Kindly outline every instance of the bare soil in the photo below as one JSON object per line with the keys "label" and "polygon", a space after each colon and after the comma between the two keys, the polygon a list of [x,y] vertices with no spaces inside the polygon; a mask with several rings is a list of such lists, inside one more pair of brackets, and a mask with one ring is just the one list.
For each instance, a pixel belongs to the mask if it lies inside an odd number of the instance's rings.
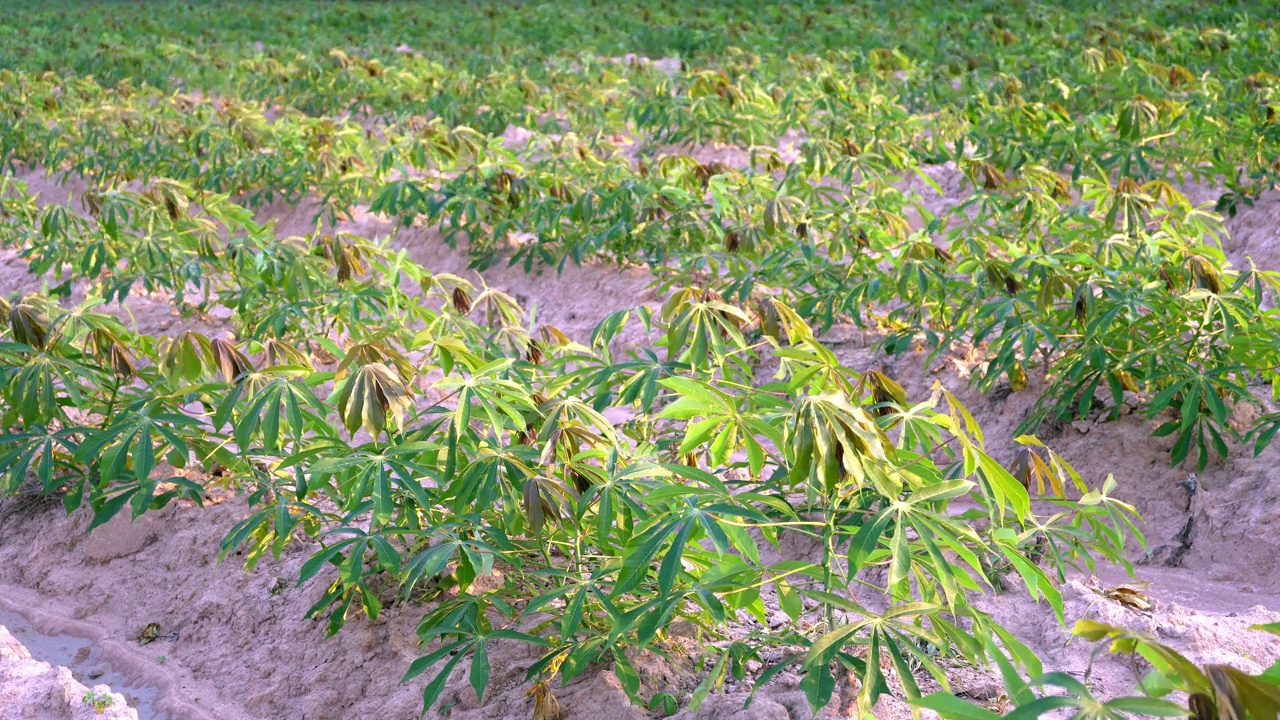
{"label": "bare soil", "polygon": [[[67,667],[56,667],[33,658],[26,648],[4,627],[0,625],[0,716],[7,720],[89,720],[97,717],[103,720],[139,720],[136,712],[127,705],[125,698],[105,685],[96,685],[90,688],[76,681]],[[94,704],[95,700],[101,705],[101,711]]]}

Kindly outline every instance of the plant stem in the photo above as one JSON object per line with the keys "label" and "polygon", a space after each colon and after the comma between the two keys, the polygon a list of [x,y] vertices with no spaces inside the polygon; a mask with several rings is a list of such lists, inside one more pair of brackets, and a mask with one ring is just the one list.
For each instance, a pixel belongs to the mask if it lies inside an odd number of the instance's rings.
{"label": "plant stem", "polygon": [[[835,499],[828,496],[826,504],[826,514],[823,533],[823,591],[832,592],[832,570],[835,554],[834,540],[835,534]],[[834,629],[834,605],[828,601],[824,603],[824,617],[827,632]]]}
{"label": "plant stem", "polygon": [[119,381],[113,376],[113,380],[111,384],[110,396],[104,413],[102,423],[99,428],[105,430],[114,415],[114,406],[116,399],[119,386]]}

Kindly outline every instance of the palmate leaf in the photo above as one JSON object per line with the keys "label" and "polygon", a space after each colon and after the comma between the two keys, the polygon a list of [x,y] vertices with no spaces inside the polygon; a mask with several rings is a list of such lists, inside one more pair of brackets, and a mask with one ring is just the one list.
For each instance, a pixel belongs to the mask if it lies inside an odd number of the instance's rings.
{"label": "palmate leaf", "polygon": [[342,380],[353,366],[357,368],[373,364],[389,365],[395,368],[403,382],[410,382],[416,375],[412,363],[393,347],[385,342],[374,341],[353,344],[334,371],[335,380]]}
{"label": "palmate leaf", "polygon": [[193,331],[186,331],[165,344],[162,349],[159,365],[161,371],[174,381],[180,380],[191,382],[199,378],[207,363],[212,361],[212,343],[206,336]]}
{"label": "palmate leaf", "polygon": [[[872,697],[888,691],[884,676],[879,665],[879,654],[882,642],[880,624],[890,620],[893,613],[905,618],[919,614],[922,609],[935,606],[924,604],[909,604],[900,606],[888,615],[880,616],[841,596],[821,591],[803,591],[806,596],[839,606],[862,617],[830,631],[813,641],[806,653],[800,670],[806,675],[800,685],[813,709],[823,708],[829,703],[834,689],[834,680],[829,665],[836,660],[860,674],[863,688],[860,692],[860,705]],[[868,649],[865,660],[859,660],[842,650],[849,644],[866,645]]]}
{"label": "palmate leaf", "polygon": [[562,709],[558,700],[552,692],[547,682],[539,679],[525,694],[534,698],[534,706],[532,720],[562,720]]}
{"label": "palmate leaf", "polygon": [[1072,628],[1071,633],[1090,642],[1108,642],[1112,653],[1125,653],[1137,650],[1165,674],[1179,678],[1193,691],[1208,691],[1210,681],[1197,666],[1175,650],[1161,643],[1154,636],[1088,619],[1080,619]]}
{"label": "palmate leaf", "polygon": [[833,393],[802,398],[793,409],[784,439],[790,455],[791,468],[790,479],[794,484],[813,480],[825,494],[832,494],[847,476],[858,487],[868,480],[868,463],[888,462],[897,450],[870,414],[861,408],[852,406],[842,394]]}
{"label": "palmate leaf", "polygon": [[457,397],[456,408],[452,413],[453,430],[459,437],[467,432],[473,417],[486,421],[483,432],[498,438],[510,428],[523,433],[529,424],[525,414],[538,409],[533,400],[531,389],[514,379],[508,377],[515,362],[512,358],[498,358],[475,369],[471,377],[448,376],[436,382],[434,387]]}
{"label": "palmate leaf", "polygon": [[1139,696],[1116,697],[1103,704],[1107,709],[1133,716],[1172,717],[1182,717],[1186,715],[1186,709],[1172,701],[1156,698]]}
{"label": "palmate leaf", "polygon": [[254,370],[252,363],[229,341],[223,338],[216,338],[210,342],[209,352],[211,363],[220,373],[224,382],[228,384],[238,382],[247,374]]}
{"label": "palmate leaf", "polygon": [[1058,497],[1065,497],[1065,485],[1067,480],[1071,481],[1076,490],[1084,494],[1090,492],[1079,473],[1056,453],[1034,436],[1022,435],[1014,439],[1021,447],[1016,455],[1011,472],[1017,478],[1030,490],[1032,480],[1036,482],[1038,493],[1044,496],[1047,485]]}
{"label": "palmate leaf", "polygon": [[272,368],[263,372],[264,377],[276,376],[251,393],[242,392],[242,388],[231,389],[214,417],[214,426],[220,428],[230,421],[230,415],[239,408],[240,416],[234,420],[234,435],[238,446],[243,449],[251,448],[254,436],[259,437],[265,451],[274,453],[280,450],[282,436],[298,442],[308,430],[327,436],[333,432],[324,418],[328,410],[308,387],[293,377],[298,372],[286,369]]}
{"label": "palmate leaf", "polygon": [[261,351],[263,355],[263,368],[294,367],[309,370],[314,369],[311,357],[291,344],[275,338],[269,338],[261,344]]}
{"label": "palmate leaf", "polygon": [[901,385],[887,375],[877,370],[868,370],[861,374],[854,388],[854,392],[870,391],[874,403],[873,410],[878,417],[885,417],[890,415],[893,411],[906,405],[906,391]]}
{"label": "palmate leaf", "polygon": [[[406,436],[397,436],[391,442],[376,449],[368,444],[352,452],[336,443],[329,447],[330,456],[317,460],[310,465],[311,479],[326,481],[331,477],[336,480],[338,492],[333,498],[344,511],[353,514],[373,509],[373,527],[385,526],[397,511],[404,517],[414,518],[418,510],[436,504],[433,496],[422,480],[434,477],[434,470],[419,461],[421,457],[431,455],[440,449],[434,443],[406,441]],[[305,449],[300,455],[311,452]],[[350,454],[339,455],[343,450]]]}
{"label": "palmate leaf", "polygon": [[672,293],[661,309],[661,318],[667,322],[666,344],[669,360],[684,358],[695,368],[706,368],[710,359],[719,364],[729,353],[747,346],[741,329],[750,324],[751,318],[741,309],[727,303],[713,290],[702,290],[686,287]]}
{"label": "palmate leaf", "polygon": [[707,384],[680,377],[672,377],[659,380],[661,385],[678,393],[680,397],[664,409],[658,417],[691,420],[698,417],[704,418],[687,424],[684,438],[677,452],[681,455],[686,455],[709,441],[709,461],[714,466],[725,466],[733,453],[741,448],[746,450],[749,466],[754,476],[760,474],[766,459],[766,451],[761,439],[767,440],[775,446],[782,443],[782,434],[771,424],[740,410],[742,399],[730,395]]}
{"label": "palmate leaf", "polygon": [[86,351],[98,361],[110,369],[117,379],[124,380],[136,376],[137,372],[129,352],[119,337],[106,328],[96,327],[86,334],[84,344]]}
{"label": "palmate leaf", "polygon": [[454,669],[463,658],[471,657],[469,681],[481,702],[489,680],[491,668],[488,658],[488,644],[497,641],[521,642],[538,647],[546,647],[550,644],[542,638],[508,628],[493,629],[485,614],[489,605],[485,599],[470,597],[446,603],[425,618],[418,631],[419,639],[425,643],[441,637],[444,641],[441,647],[429,654],[414,661],[402,679],[402,683],[413,679],[448,658],[440,670],[423,690],[424,713],[435,703]]}
{"label": "palmate leaf", "polygon": [[523,484],[522,504],[530,531],[535,535],[540,535],[545,524],[549,521],[558,523],[567,512],[566,508],[572,503],[572,493],[555,479],[535,475],[527,478]]}
{"label": "palmate leaf", "polygon": [[29,300],[25,300],[9,307],[9,321],[14,340],[19,343],[24,344],[38,351],[45,349],[49,331],[49,320],[42,309]]}
{"label": "palmate leaf", "polygon": [[51,493],[68,476],[72,475],[78,466],[74,461],[78,437],[85,429],[79,426],[54,430],[38,425],[33,425],[23,432],[0,435],[0,446],[6,449],[0,453],[0,496],[16,493],[26,481],[29,473],[33,473],[40,481],[45,493]]}
{"label": "palmate leaf", "polygon": [[73,361],[49,354],[38,354],[30,357],[11,378],[4,390],[4,394],[9,402],[11,411],[15,411],[24,424],[44,424],[62,415],[62,405],[78,406],[83,403],[81,384],[85,380],[94,377],[93,371]]}
{"label": "palmate leaf", "polygon": [[731,649],[727,649],[720,654],[716,662],[703,680],[695,689],[691,696],[688,710],[696,715],[704,702],[712,690],[722,687],[728,670]]}
{"label": "palmate leaf", "polygon": [[617,596],[635,589],[644,581],[650,570],[650,564],[663,544],[671,537],[673,531],[679,526],[687,536],[690,526],[689,522],[681,522],[675,518],[667,517],[651,526],[645,531],[633,537],[624,552],[623,564],[612,593]]}
{"label": "palmate leaf", "polygon": [[337,408],[344,425],[351,434],[362,427],[376,439],[386,427],[389,414],[397,428],[402,425],[405,412],[411,403],[408,389],[397,374],[380,361],[361,366],[344,381],[337,395]]}
{"label": "palmate leaf", "polygon": [[[440,496],[457,515],[488,512],[500,502],[511,502],[513,507],[520,502],[525,481],[536,476],[536,463],[530,462],[533,451],[527,450],[523,453],[513,448],[498,451],[488,448],[480,449],[468,462],[464,454],[469,449],[460,446],[452,437],[453,425],[448,425],[452,438],[446,441],[446,447],[452,451],[452,456],[457,456],[461,466],[452,470],[452,480],[445,485]],[[450,476],[450,469],[446,464],[443,474],[446,479]],[[463,441],[469,439],[464,434]]]}
{"label": "palmate leaf", "polygon": [[943,648],[946,644],[943,638],[929,629],[920,627],[920,619],[933,616],[940,610],[939,606],[929,603],[910,602],[894,606],[883,617],[873,621],[873,630],[859,703],[869,713],[880,694],[888,692],[888,681],[881,669],[876,652],[886,652],[897,674],[897,684],[908,701],[919,699],[920,693],[912,663],[928,671],[945,689],[949,687],[945,671],[930,654],[927,648]]}
{"label": "palmate leaf", "polygon": [[1048,601],[1060,622],[1064,620],[1064,609],[1061,594],[1043,569],[1028,559],[1016,546],[1016,533],[1010,528],[1000,528],[993,535],[997,548],[1014,567],[1024,581],[1031,596],[1038,599],[1042,597]]}
{"label": "palmate leaf", "polygon": [[148,412],[141,411],[118,416],[111,425],[88,433],[77,449],[76,460],[83,463],[97,463],[101,479],[108,482],[126,474],[126,470],[138,479],[146,479],[155,467],[159,457],[181,468],[191,456],[190,443],[199,434],[200,421],[188,416],[174,413],[157,413],[153,415]]}
{"label": "palmate leaf", "polygon": [[[1135,647],[1152,661],[1168,667],[1164,660],[1189,669],[1176,676],[1181,684],[1177,687],[1190,693],[1190,716],[1194,718],[1220,717],[1251,718],[1273,718],[1280,712],[1280,686],[1262,676],[1254,677],[1225,666],[1211,665],[1205,667],[1209,685],[1199,671],[1177,653],[1153,640],[1129,634],[1122,630],[1099,625],[1084,632],[1085,636],[1111,636],[1121,651],[1127,652]],[[1084,683],[1065,673],[1051,673],[1032,679],[1031,685],[1061,689],[1041,697],[1019,694],[1017,709],[1007,716],[1013,718],[1037,718],[1058,709],[1077,708],[1073,717],[1116,718],[1137,716],[1146,717],[1187,717],[1189,709],[1168,700],[1149,696],[1122,696],[1100,703]],[[986,717],[935,695],[917,704],[938,710],[944,718],[967,718]]]}
{"label": "palmate leaf", "polygon": [[1007,508],[1012,508],[1017,519],[1022,520],[1026,519],[1031,511],[1030,495],[1026,487],[1021,483],[1007,470],[984,451],[966,442],[963,447],[966,469],[976,468],[985,482],[984,489],[990,493],[1002,519]]}
{"label": "palmate leaf", "polygon": [[[223,537],[219,544],[218,563],[222,562],[232,551],[249,544],[245,554],[245,567],[250,571],[270,551],[277,558],[297,528],[302,527],[311,535],[317,534],[320,523],[324,521],[324,515],[313,506],[286,495],[279,495],[273,507],[269,504],[233,526]],[[315,574],[310,571],[311,565],[304,563],[304,568],[308,569],[308,578]],[[319,569],[320,563],[315,563],[315,570]]]}

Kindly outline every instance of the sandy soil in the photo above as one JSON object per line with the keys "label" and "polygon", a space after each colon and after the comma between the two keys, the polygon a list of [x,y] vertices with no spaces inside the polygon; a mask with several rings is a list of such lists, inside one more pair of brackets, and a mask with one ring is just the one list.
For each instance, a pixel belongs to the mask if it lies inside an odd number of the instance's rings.
{"label": "sandy soil", "polygon": [[[136,712],[128,706],[123,695],[113,693],[105,684],[89,688],[75,680],[67,667],[53,667],[48,663],[34,659],[25,647],[13,637],[5,627],[0,626],[0,716],[6,720],[89,720],[94,717],[103,720],[139,720]],[[93,703],[95,699],[101,704],[101,712]]]}
{"label": "sandy soil", "polygon": [[[297,589],[293,581],[311,546],[298,544],[246,574],[234,555],[219,567],[215,562],[220,536],[247,512],[242,500],[231,496],[203,509],[175,505],[131,523],[122,517],[86,536],[89,518],[83,511],[66,518],[56,506],[33,510],[0,526],[0,599],[44,630],[78,635],[116,649],[119,665],[159,690],[158,706],[183,720],[418,718],[421,684],[397,684],[408,664],[419,655],[413,631],[422,611],[392,602],[377,623],[354,617],[335,638],[325,639],[323,622],[302,619],[328,582],[323,576]],[[1180,485],[1189,470],[1168,467],[1169,440],[1149,436],[1157,421],[1130,414],[1109,423],[1099,419],[1067,427],[1050,443],[1093,484],[1113,473],[1120,484],[1119,496],[1141,510],[1152,552],[1137,574],[1148,583],[1153,609],[1141,613],[1106,598],[1101,592],[1126,580],[1110,570],[1093,582],[1085,573],[1064,585],[1068,622],[1087,616],[1151,631],[1200,662],[1224,662],[1255,672],[1280,658],[1280,640],[1245,630],[1248,625],[1280,618],[1280,446],[1255,459],[1238,447],[1226,463],[1210,463],[1190,500]],[[607,313],[642,302],[655,303],[645,271],[592,264],[529,275],[520,268],[494,267],[483,273],[484,281],[539,309],[537,318],[581,339]],[[881,366],[920,399],[938,379],[965,401],[984,429],[995,457],[1008,460],[1013,451],[1012,431],[1035,398],[1037,383],[1004,399],[989,398],[967,388],[972,359],[956,355],[925,368],[920,357],[879,358],[869,350],[874,338],[854,328],[837,327],[827,339],[844,362],[854,368]],[[521,648],[491,649],[494,671],[484,703],[478,703],[460,669],[443,694],[450,719],[523,718],[532,715],[523,671],[534,658]],[[1040,654],[1048,668],[1085,673],[1092,648],[1072,643],[1048,611],[1015,592],[983,599],[984,606]],[[1249,255],[1262,267],[1280,270],[1280,196],[1273,191],[1229,221],[1228,254],[1239,264]],[[795,676],[784,673],[745,710],[741,689],[711,697],[699,717],[716,719],[810,718]],[[650,716],[628,704],[613,674],[600,668],[555,691],[569,720],[606,717],[619,720]],[[432,230],[412,228],[394,238],[419,262],[436,271],[466,273],[466,253],[450,250]],[[130,299],[128,308],[144,332],[165,333],[195,322],[216,333],[220,322],[177,317],[163,297]],[[1127,662],[1095,661],[1089,680],[1105,693],[1123,690],[1132,680]],[[10,251],[0,257],[0,293],[39,286]],[[273,206],[260,211],[259,218],[276,217],[283,235],[307,231],[314,210]],[[974,699],[993,700],[1002,690],[990,672],[969,671],[956,688]],[[955,168],[930,169],[949,195],[926,197],[926,204],[954,204],[960,186]],[[374,237],[393,232],[389,222],[359,212],[343,229]],[[697,679],[655,664],[650,682],[688,692]],[[160,623],[164,636],[143,648],[132,641],[148,623]],[[909,717],[901,702],[884,701],[883,717]],[[715,158],[729,163],[731,151],[719,147]]]}

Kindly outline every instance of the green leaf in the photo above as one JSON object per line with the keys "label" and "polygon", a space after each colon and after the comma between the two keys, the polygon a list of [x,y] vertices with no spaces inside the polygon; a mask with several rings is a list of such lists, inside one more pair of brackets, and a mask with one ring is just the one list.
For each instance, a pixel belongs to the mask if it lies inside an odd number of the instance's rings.
{"label": "green leaf", "polygon": [[909,701],[920,698],[920,691],[915,679],[912,669],[903,655],[897,643],[887,636],[885,644],[889,652],[905,696]]}
{"label": "green leaf", "polygon": [[662,597],[670,594],[675,586],[676,577],[681,569],[681,561],[688,539],[693,527],[693,523],[688,521],[682,521],[670,546],[659,567],[659,591]]}
{"label": "green leaf", "polygon": [[303,565],[299,573],[298,587],[316,575],[325,564],[332,561],[344,549],[355,542],[356,538],[349,538],[338,542],[312,555]]}
{"label": "green leaf", "polygon": [[912,554],[908,543],[905,525],[900,522],[895,526],[894,533],[890,544],[892,561],[891,562],[888,583],[888,589],[896,599],[903,600],[910,596],[910,588],[907,581],[912,565]]}
{"label": "green leaf", "polygon": [[1018,520],[1025,520],[1030,513],[1030,497],[1027,489],[1002,466],[983,451],[974,449],[983,475],[995,496],[1002,518],[1004,514],[1006,501],[1013,509]]}
{"label": "green leaf", "polygon": [[1187,713],[1186,708],[1180,705],[1169,701],[1156,698],[1140,696],[1117,697],[1103,704],[1107,707],[1114,710],[1145,716],[1168,717],[1185,717]]}
{"label": "green leaf", "polygon": [[999,720],[1001,716],[984,708],[959,698],[949,693],[937,692],[910,702],[914,706],[932,710],[936,712],[943,718],[954,720]]}
{"label": "green leaf", "polygon": [[93,520],[88,529],[90,531],[104,524],[112,519],[124,505],[136,493],[138,488],[128,488],[95,507]]}
{"label": "green leaf", "polygon": [[464,657],[464,653],[459,650],[445,665],[442,669],[423,690],[423,708],[428,709],[433,706],[438,699],[454,669]]}
{"label": "green leaf", "polygon": [[823,664],[810,666],[806,663],[804,669],[804,676],[801,681],[800,686],[815,713],[819,709],[825,707],[830,703],[835,685],[835,679],[831,672],[829,664]]}
{"label": "green leaf", "polygon": [[868,558],[878,545],[885,528],[893,516],[890,508],[883,508],[873,518],[862,525],[850,543],[848,559],[849,567],[855,572],[864,566]]}
{"label": "green leaf", "polygon": [[410,666],[406,673],[401,680],[402,684],[417,677],[439,661],[470,641],[469,639],[463,639],[443,646],[430,654],[416,659]]}
{"label": "green leaf", "polygon": [[[686,429],[686,434],[680,446],[678,453],[683,455],[695,449],[707,440],[717,428],[721,426],[723,422],[721,418],[711,418],[694,423],[690,423]],[[720,464],[724,461],[716,461],[716,464]],[[713,447],[713,455],[717,454]],[[728,429],[726,426],[726,434]]]}
{"label": "green leaf", "polygon": [[1280,636],[1280,623],[1271,623],[1267,624],[1262,624],[1251,626],[1249,629],[1262,631],[1265,632]]}
{"label": "green leaf", "polygon": [[632,539],[624,552],[623,565],[614,588],[612,595],[617,596],[635,589],[648,574],[650,564],[674,525],[674,521],[666,521],[655,526],[643,534]]}
{"label": "green leaf", "polygon": [[1116,628],[1112,626],[1093,620],[1086,618],[1077,620],[1071,631],[1072,635],[1081,637],[1090,642],[1098,642],[1116,632]]}
{"label": "green leaf", "polygon": [[723,682],[728,665],[730,652],[727,648],[721,654],[716,663],[706,677],[701,681],[692,694],[688,708],[695,716],[703,703],[713,689],[720,686]]}
{"label": "green leaf", "polygon": [[790,619],[797,622],[803,613],[803,605],[799,595],[785,579],[776,579],[775,584],[779,606]]}
{"label": "green leaf", "polygon": [[[715,390],[705,383],[684,377],[674,376],[659,380],[659,385],[675,391],[686,398],[696,401],[704,406],[717,407],[722,401],[722,397]],[[663,413],[660,417],[669,417]]]}
{"label": "green leaf", "polygon": [[614,672],[628,697],[634,702],[638,702],[637,694],[640,687],[640,678],[636,670],[621,647],[614,646],[613,655],[615,662]]}
{"label": "green leaf", "polygon": [[974,488],[974,483],[966,480],[956,480],[941,483],[913,491],[907,502],[912,505],[925,502],[944,500],[961,496],[969,493]]}
{"label": "green leaf", "polygon": [[823,635],[811,645],[805,657],[804,666],[806,670],[816,667],[826,667],[834,658],[844,644],[866,625],[863,621],[842,626],[828,632]]}
{"label": "green leaf", "polygon": [[486,643],[482,640],[475,643],[469,675],[469,680],[477,696],[478,701],[483,702],[483,695],[488,683],[490,675],[490,665],[487,654]]}
{"label": "green leaf", "polygon": [[1005,716],[1007,720],[1032,720],[1040,718],[1053,710],[1077,706],[1082,701],[1074,697],[1053,696],[1039,698],[1031,703],[1019,707],[1013,712]]}

